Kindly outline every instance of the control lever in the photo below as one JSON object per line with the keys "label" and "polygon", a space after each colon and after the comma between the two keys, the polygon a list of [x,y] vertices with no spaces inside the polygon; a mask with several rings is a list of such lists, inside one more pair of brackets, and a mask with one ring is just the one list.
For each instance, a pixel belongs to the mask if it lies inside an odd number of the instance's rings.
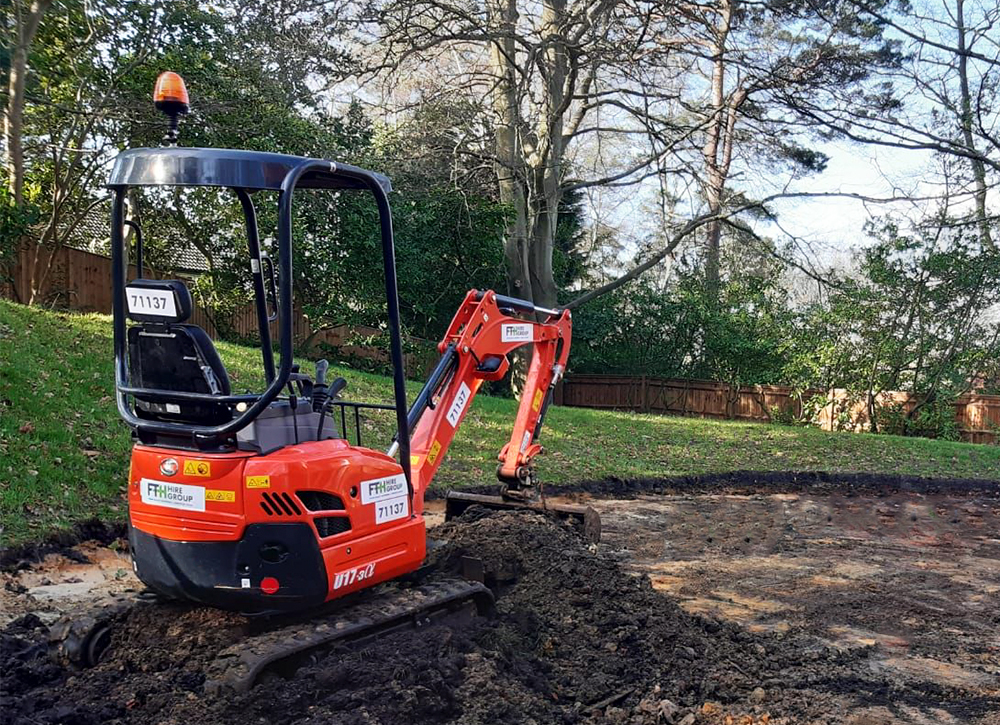
{"label": "control lever", "polygon": [[290,392],[293,397],[295,396],[295,389],[297,385],[299,395],[310,400],[313,398],[313,392],[314,384],[312,379],[306,374],[300,373],[300,369],[298,364],[294,364],[289,379],[288,387]]}
{"label": "control lever", "polygon": [[329,368],[328,360],[322,359],[315,364],[316,376],[311,401],[312,407],[314,412],[322,412],[329,396],[328,387],[326,384],[326,375]]}
{"label": "control lever", "polygon": [[328,360],[322,359],[315,364],[316,376],[316,383],[319,384],[325,385],[325,380],[326,374],[329,368]]}
{"label": "control lever", "polygon": [[[316,440],[320,440],[322,437],[323,426],[331,403],[336,397],[347,385],[347,381],[342,377],[338,377],[333,381],[329,387],[324,386],[325,390],[323,391],[324,399],[322,405],[318,410],[320,417],[317,428]],[[313,408],[317,412],[316,401],[316,394],[314,389]],[[323,374],[325,375],[326,369],[324,367]],[[316,374],[319,375],[318,369]]]}
{"label": "control lever", "polygon": [[347,381],[342,377],[337,377],[329,387],[329,398],[336,398],[342,390],[347,387]]}

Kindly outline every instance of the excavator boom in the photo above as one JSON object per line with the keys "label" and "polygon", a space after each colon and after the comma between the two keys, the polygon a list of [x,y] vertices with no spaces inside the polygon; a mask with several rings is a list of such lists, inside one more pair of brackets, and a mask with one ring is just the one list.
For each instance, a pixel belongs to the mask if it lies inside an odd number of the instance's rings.
{"label": "excavator boom", "polygon": [[447,500],[446,517],[458,515],[471,505],[505,509],[527,507],[544,510],[581,522],[587,539],[599,539],[600,525],[596,513],[588,507],[541,502],[532,466],[535,456],[542,451],[539,438],[544,417],[555,387],[563,373],[570,350],[572,327],[570,311],[540,308],[526,301],[499,295],[492,291],[469,291],[439,345],[442,357],[409,412],[411,469],[414,493],[422,499],[483,382],[501,379],[510,369],[510,352],[531,345],[531,357],[510,439],[498,454],[497,476],[501,485],[501,497],[450,491]]}
{"label": "excavator boom", "polygon": [[491,291],[471,290],[460,306],[439,346],[442,358],[411,410],[412,432],[410,447],[414,490],[425,491],[439,467],[475,396],[484,382],[503,378],[510,366],[509,353],[531,344],[532,355],[511,437],[499,454],[498,476],[508,490],[520,490],[531,485],[531,461],[541,449],[538,440],[542,419],[553,389],[565,368],[571,341],[571,320],[569,311],[544,310],[545,321],[532,320],[537,308],[524,301],[503,297]]}

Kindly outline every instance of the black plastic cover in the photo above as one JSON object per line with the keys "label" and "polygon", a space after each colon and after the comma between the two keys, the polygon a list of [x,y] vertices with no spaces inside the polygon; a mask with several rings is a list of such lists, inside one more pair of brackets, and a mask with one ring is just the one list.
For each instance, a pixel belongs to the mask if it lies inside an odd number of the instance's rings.
{"label": "black plastic cover", "polygon": [[[307,523],[248,524],[242,539],[237,541],[171,541],[151,535],[129,526],[129,539],[138,577],[148,586],[161,594],[207,605],[247,613],[265,613],[309,608],[324,603],[328,589],[327,573],[315,534]],[[263,594],[259,585],[262,578],[271,576],[279,580],[280,588],[274,595]],[[274,557],[274,551],[284,551],[285,555]]]}
{"label": "black plastic cover", "polygon": [[[129,149],[116,156],[107,186],[214,186],[240,188],[252,190],[279,190],[283,181],[290,171],[303,163],[317,160],[293,155],[231,149],[175,147]],[[357,173],[372,174],[387,193],[392,190],[388,177],[337,162],[327,161],[329,171],[309,171],[298,181],[297,188],[346,189],[365,189],[364,183],[353,175]]]}
{"label": "black plastic cover", "polygon": [[[130,376],[140,387],[163,391],[176,391],[225,396],[232,392],[228,374],[210,338],[201,328],[190,324],[152,326],[150,331],[136,325],[128,330],[128,341]],[[151,396],[138,394],[135,401],[144,418],[211,425],[232,419],[232,411],[226,404],[195,401],[171,403],[160,401]]]}

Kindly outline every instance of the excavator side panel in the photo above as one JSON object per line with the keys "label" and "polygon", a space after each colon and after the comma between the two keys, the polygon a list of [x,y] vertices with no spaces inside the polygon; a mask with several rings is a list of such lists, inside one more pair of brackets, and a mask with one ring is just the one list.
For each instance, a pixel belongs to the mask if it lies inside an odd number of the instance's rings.
{"label": "excavator side panel", "polygon": [[[419,568],[426,552],[423,515],[413,512],[406,482],[398,462],[380,452],[353,446],[342,440],[327,440],[286,447],[268,455],[220,454],[193,455],[188,451],[135,446],[130,481],[131,539],[137,575],[151,587],[163,593],[216,606],[248,612],[282,611],[312,606]],[[177,472],[169,477],[160,471],[164,459],[177,460]]]}

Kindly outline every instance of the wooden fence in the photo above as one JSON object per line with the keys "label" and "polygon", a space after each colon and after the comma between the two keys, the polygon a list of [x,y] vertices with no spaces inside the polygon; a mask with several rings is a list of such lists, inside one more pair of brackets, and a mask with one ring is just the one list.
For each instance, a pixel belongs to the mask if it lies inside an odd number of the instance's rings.
{"label": "wooden fence", "polygon": [[[801,417],[804,405],[818,395],[826,398],[826,404],[819,412],[819,425],[824,429],[868,430],[870,426],[864,402],[852,401],[843,389],[825,391],[817,389],[798,392],[789,387],[765,385],[735,387],[715,381],[600,375],[567,375],[557,388],[555,401],[558,405],[725,419],[771,422],[777,410],[788,416]],[[959,397],[955,405],[956,422],[965,441],[980,443],[997,443],[1000,430],[1000,396],[970,394]],[[877,400],[880,405],[897,404],[905,412],[912,410],[920,401],[917,397],[904,393],[882,393]]]}
{"label": "wooden fence", "polygon": [[[110,314],[112,306],[111,260],[105,256],[63,246],[55,252],[45,281],[36,294],[36,302],[42,306]],[[293,337],[297,344],[321,349],[324,344],[336,350],[341,359],[359,359],[387,365],[389,358],[386,350],[363,343],[364,338],[378,335],[378,330],[361,326],[337,326],[315,330],[306,316],[297,309],[293,317]],[[217,318],[196,305],[190,321],[204,329],[214,339],[220,339],[224,327],[225,337],[250,340],[258,337],[258,324],[254,306],[247,305],[222,318]],[[5,280],[0,291],[4,297],[23,302],[29,300],[36,247],[25,247],[20,250],[9,280]],[[421,377],[432,368],[438,357],[436,347],[431,341],[410,337],[407,341],[410,351],[406,355],[406,370]],[[277,339],[277,323],[271,323],[272,338]],[[137,275],[134,265],[129,267],[128,275],[130,279]],[[158,278],[163,276],[147,271],[147,276]]]}
{"label": "wooden fence", "polygon": [[800,396],[794,395],[789,387],[763,385],[743,387],[735,390],[725,383],[704,380],[600,375],[568,375],[561,384],[561,396],[557,390],[556,402],[568,406],[625,410],[640,412],[672,414],[725,419],[769,421],[775,409],[787,412],[797,417],[801,415],[803,404],[816,394],[823,394],[821,390],[807,391]]}
{"label": "wooden fence", "polygon": [[[954,407],[955,420],[964,441],[976,443],[1000,443],[1000,396],[971,393],[957,398]],[[828,404],[820,412],[820,425],[827,430],[841,430],[864,431],[871,429],[867,401],[854,399],[843,389],[833,389],[827,395]],[[880,408],[894,407],[904,414],[913,411],[921,401],[920,397],[905,392],[887,391],[875,396],[875,405]]]}

